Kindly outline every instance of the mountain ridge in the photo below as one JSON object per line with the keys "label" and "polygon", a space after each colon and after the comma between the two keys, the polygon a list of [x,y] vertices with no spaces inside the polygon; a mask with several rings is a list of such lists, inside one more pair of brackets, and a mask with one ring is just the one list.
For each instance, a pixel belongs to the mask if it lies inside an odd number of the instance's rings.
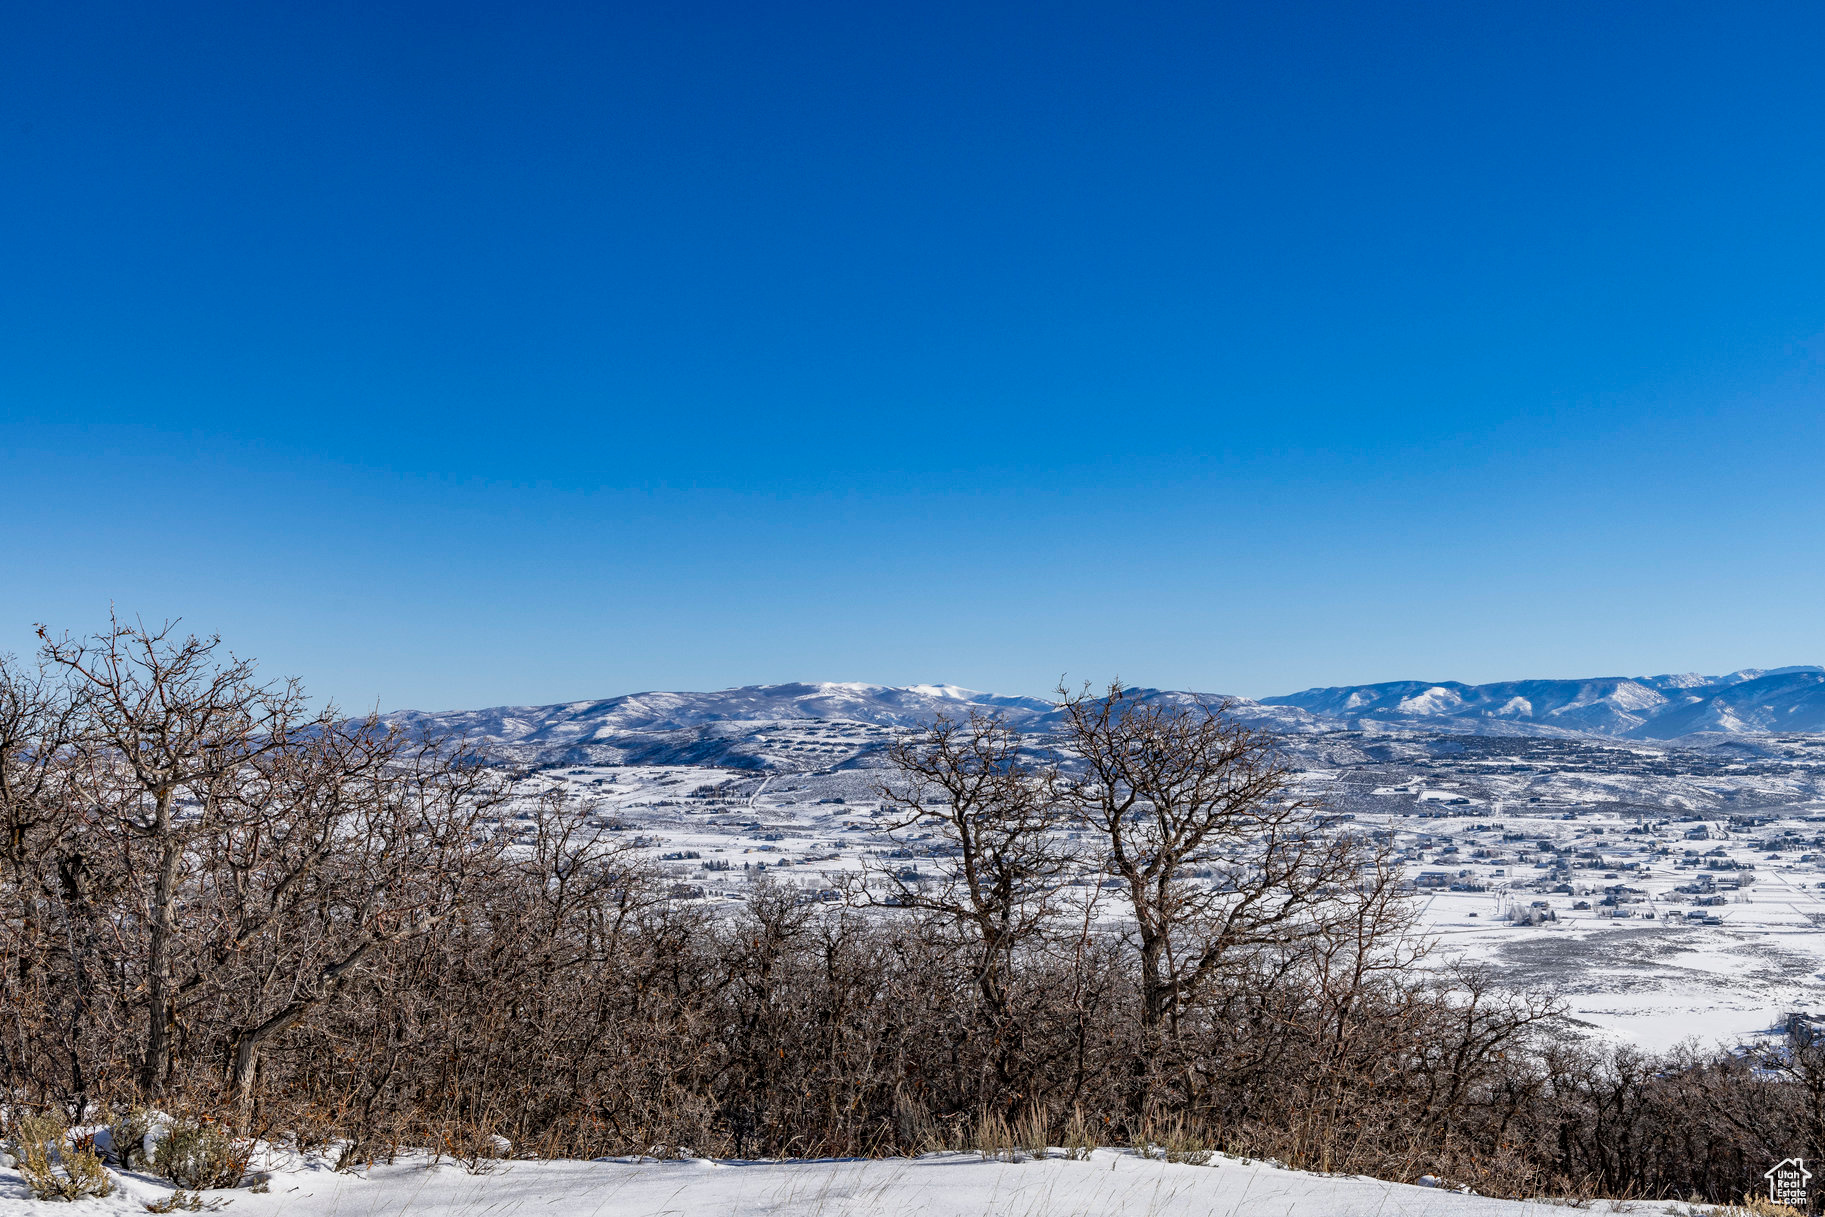
{"label": "mountain ridge", "polygon": [[1400,681],[1316,688],[1263,699],[1261,704],[1294,707],[1347,724],[1414,724],[1442,730],[1446,723],[1490,724],[1505,721],[1615,737],[1666,740],[1697,733],[1825,732],[1825,667],[1798,665],[1772,669],[1744,669],[1722,676],[1676,675],[1517,680],[1473,685],[1456,682]]}
{"label": "mountain ridge", "polygon": [[[1690,735],[1710,737],[1778,732],[1825,732],[1825,667],[1803,665],[1772,669],[1745,669],[1722,676],[1688,674],[1505,681],[1486,683],[1399,681],[1315,688],[1257,700],[1175,690],[1135,690],[1143,699],[1226,701],[1235,717],[1249,726],[1286,734],[1403,730],[1451,734],[1576,735],[1667,741]],[[923,726],[941,714],[993,713],[1023,730],[1044,731],[1057,724],[1060,710],[1050,699],[995,694],[944,684],[893,686],[855,682],[793,682],[701,692],[647,691],[603,699],[439,712],[399,711],[384,718],[422,732],[463,735],[525,759],[612,759],[620,763],[757,764],[757,741],[777,729],[811,730],[813,724],[844,724],[858,739]]]}

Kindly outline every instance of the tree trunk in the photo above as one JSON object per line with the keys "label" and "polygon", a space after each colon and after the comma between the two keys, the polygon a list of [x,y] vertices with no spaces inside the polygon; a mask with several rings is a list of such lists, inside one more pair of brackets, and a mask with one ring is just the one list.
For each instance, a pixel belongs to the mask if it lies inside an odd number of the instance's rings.
{"label": "tree trunk", "polygon": [[1164,936],[1142,930],[1141,936],[1140,961],[1142,999],[1141,1020],[1143,1028],[1148,1033],[1157,1033],[1167,1021],[1172,986],[1162,975],[1163,954],[1166,943]]}
{"label": "tree trunk", "polygon": [[175,900],[183,853],[182,842],[171,832],[171,793],[162,791],[157,797],[154,835],[160,846],[160,863],[155,883],[148,964],[148,1020],[146,1050],[142,1068],[141,1089],[148,1100],[162,1096],[171,1074],[171,1042],[175,1013],[170,960],[176,933]]}
{"label": "tree trunk", "polygon": [[369,937],[339,961],[322,969],[311,989],[256,1026],[244,1029],[234,1036],[228,1081],[237,1103],[244,1127],[251,1118],[260,1049],[266,1042],[299,1023],[307,1014],[333,996],[345,980],[381,943],[382,939]]}

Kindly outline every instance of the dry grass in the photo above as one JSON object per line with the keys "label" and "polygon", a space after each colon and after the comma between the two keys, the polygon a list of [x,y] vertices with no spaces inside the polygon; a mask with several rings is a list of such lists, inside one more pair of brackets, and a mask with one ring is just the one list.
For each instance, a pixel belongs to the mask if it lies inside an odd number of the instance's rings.
{"label": "dry grass", "polygon": [[1131,1148],[1140,1156],[1160,1159],[1174,1163],[1201,1166],[1209,1165],[1216,1151],[1214,1141],[1200,1124],[1176,1115],[1169,1120],[1145,1123],[1131,1141]]}
{"label": "dry grass", "polygon": [[1043,1105],[1034,1105],[1028,1107],[1012,1126],[1013,1138],[1018,1148],[1030,1158],[1036,1160],[1044,1160],[1049,1156],[1050,1146],[1048,1113]]}
{"label": "dry grass", "polygon": [[1805,1217],[1804,1213],[1794,1207],[1777,1203],[1765,1197],[1753,1194],[1746,1194],[1739,1203],[1730,1206],[1724,1211],[1734,1217]]}
{"label": "dry grass", "polygon": [[1067,1159],[1074,1161],[1087,1161],[1098,1146],[1094,1128],[1084,1116],[1081,1107],[1074,1105],[1071,1118],[1066,1123],[1061,1143]]}
{"label": "dry grass", "polygon": [[1721,1205],[1710,1205],[1695,1197],[1667,1210],[1675,1217],[1807,1217],[1802,1210],[1774,1202],[1763,1196],[1748,1192],[1739,1202]]}
{"label": "dry grass", "polygon": [[974,1127],[971,1148],[984,1160],[1015,1162],[1019,1160],[1018,1148],[1013,1131],[1006,1120],[998,1112],[983,1112],[978,1118]]}

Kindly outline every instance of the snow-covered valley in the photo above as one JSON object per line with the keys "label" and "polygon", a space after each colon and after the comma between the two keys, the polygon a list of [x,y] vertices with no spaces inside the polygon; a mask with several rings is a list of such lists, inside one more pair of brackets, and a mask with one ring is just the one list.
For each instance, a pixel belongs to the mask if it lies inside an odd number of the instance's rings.
{"label": "snow-covered valley", "polygon": [[[1322,799],[1340,830],[1376,833],[1396,849],[1437,947],[1432,958],[1480,961],[1511,982],[1560,992],[1576,1025],[1658,1049],[1694,1036],[1706,1045],[1733,1044],[1779,1027],[1790,1011],[1825,1011],[1825,734],[1714,731],[1664,742],[1522,725],[1504,732],[1449,717],[1442,727],[1339,718],[1299,708],[1236,702],[1236,715],[1280,736],[1302,794]],[[566,706],[411,717],[416,726],[466,732],[529,771],[523,791],[566,791],[588,807],[596,829],[635,843],[662,868],[677,899],[739,903],[761,879],[799,889],[803,899],[836,905],[866,868],[928,874],[945,865],[943,841],[921,832],[889,834],[880,796],[889,741],[941,713],[996,712],[1030,732],[1035,749],[1047,749],[1056,709],[1041,699],[989,697],[946,686],[823,685],[768,686],[709,694],[650,694]]]}

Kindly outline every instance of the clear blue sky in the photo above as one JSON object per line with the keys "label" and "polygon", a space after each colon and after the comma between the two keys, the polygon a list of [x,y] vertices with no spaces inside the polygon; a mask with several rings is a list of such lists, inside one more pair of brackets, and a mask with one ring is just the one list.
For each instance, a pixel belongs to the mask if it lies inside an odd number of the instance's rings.
{"label": "clear blue sky", "polygon": [[446,708],[796,679],[944,681],[1032,694],[1064,675],[1265,695],[1321,683],[1651,672],[1825,662],[1825,6],[1790,4],[94,4],[14,5],[0,43],[0,650],[29,651],[34,620],[82,631],[121,611],[182,619],[349,706]]}

